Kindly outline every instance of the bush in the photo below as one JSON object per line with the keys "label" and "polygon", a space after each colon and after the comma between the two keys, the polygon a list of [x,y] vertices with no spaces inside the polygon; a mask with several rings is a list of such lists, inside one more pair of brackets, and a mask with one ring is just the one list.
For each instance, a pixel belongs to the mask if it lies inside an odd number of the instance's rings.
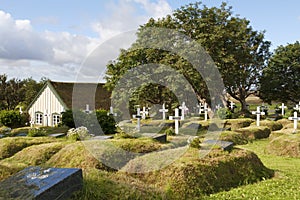
{"label": "bush", "polygon": [[75,122],[74,124],[73,114],[72,110],[68,110],[62,113],[62,125],[68,126],[70,128],[75,128]]}
{"label": "bush", "polygon": [[194,137],[196,138],[192,138],[194,139],[189,143],[190,147],[200,149],[202,141],[199,137]]}
{"label": "bush", "polygon": [[92,136],[89,133],[88,129],[85,127],[79,127],[77,128],[72,128],[68,130],[67,135],[68,139],[75,140],[75,141],[87,139],[88,138]]}
{"label": "bush", "polygon": [[109,115],[107,115],[108,111],[104,110],[97,110],[96,113],[97,119],[99,123],[104,134],[115,134],[116,132],[116,123],[113,116]]}
{"label": "bush", "polygon": [[175,130],[171,127],[169,127],[169,128],[165,130],[165,134],[171,136],[177,135],[175,133]]}
{"label": "bush", "polygon": [[31,137],[35,137],[46,136],[47,134],[47,133],[45,129],[37,128],[31,128],[30,130],[29,128],[28,135],[26,136]]}
{"label": "bush", "polygon": [[24,125],[24,120],[22,116],[18,111],[8,110],[4,110],[0,112],[0,121],[2,125],[12,128],[16,128],[21,126]]}
{"label": "bush", "polygon": [[217,110],[217,116],[221,119],[230,119],[232,118],[232,114],[230,110],[227,108],[221,108]]}

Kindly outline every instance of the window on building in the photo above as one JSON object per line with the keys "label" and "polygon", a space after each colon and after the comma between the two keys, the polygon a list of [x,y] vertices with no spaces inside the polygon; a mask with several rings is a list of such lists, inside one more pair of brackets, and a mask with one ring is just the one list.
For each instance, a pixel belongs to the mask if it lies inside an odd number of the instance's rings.
{"label": "window on building", "polygon": [[52,122],[53,126],[57,126],[60,122],[60,115],[58,114],[53,114],[53,124]]}
{"label": "window on building", "polygon": [[42,125],[43,119],[43,114],[41,113],[36,113],[35,116],[35,123],[39,125]]}

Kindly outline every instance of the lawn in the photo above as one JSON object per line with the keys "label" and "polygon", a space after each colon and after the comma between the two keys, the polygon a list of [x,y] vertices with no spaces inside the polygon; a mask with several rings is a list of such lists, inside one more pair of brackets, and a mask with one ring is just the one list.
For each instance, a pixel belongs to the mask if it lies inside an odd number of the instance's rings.
{"label": "lawn", "polygon": [[229,191],[213,194],[204,199],[262,199],[266,200],[268,199],[272,200],[277,199],[300,199],[300,167],[300,158],[293,158],[276,156],[265,153],[265,147],[269,144],[269,139],[265,139],[263,140],[257,140],[252,143],[245,145],[238,146],[244,149],[250,150],[256,153],[262,161],[266,167],[275,170],[275,177],[271,179],[233,189]]}

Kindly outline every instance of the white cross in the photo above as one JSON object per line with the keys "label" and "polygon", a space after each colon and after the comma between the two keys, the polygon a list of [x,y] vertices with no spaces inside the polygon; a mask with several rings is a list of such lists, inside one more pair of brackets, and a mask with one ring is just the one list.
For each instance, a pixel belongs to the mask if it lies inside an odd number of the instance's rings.
{"label": "white cross", "polygon": [[235,103],[232,101],[231,100],[229,108],[232,110],[234,109]]}
{"label": "white cross", "polygon": [[294,110],[299,111],[300,111],[300,108],[298,103],[294,108]]}
{"label": "white cross", "polygon": [[199,114],[201,114],[202,108],[202,104],[200,103],[195,106],[199,109],[198,115]]}
{"label": "white cross", "polygon": [[89,114],[91,112],[89,108],[89,104],[86,104],[86,106],[85,113]]}
{"label": "white cross", "polygon": [[163,120],[167,119],[166,118],[166,112],[168,112],[168,109],[165,108],[165,103],[163,103],[162,108],[163,109],[159,109],[159,112],[162,112]]}
{"label": "white cross", "polygon": [[184,120],[185,118],[185,113],[188,109],[185,104],[185,102],[182,103],[182,106],[179,107],[180,111],[181,109],[181,120]]}
{"label": "white cross", "polygon": [[35,122],[32,118],[30,121],[30,126],[32,129]]}
{"label": "white cross", "polygon": [[257,121],[256,122],[257,126],[260,126],[260,115],[265,115],[265,112],[261,112],[260,110],[260,106],[258,106],[256,111],[252,111],[252,115],[253,114],[257,115]]}
{"label": "white cross", "polygon": [[299,120],[300,122],[300,117],[297,116],[297,112],[294,112],[294,117],[290,117],[287,119],[295,121],[294,122],[294,131],[298,130],[297,129],[297,124]]}
{"label": "white cross", "polygon": [[284,104],[283,102],[281,106],[278,107],[282,109],[282,116],[284,116],[285,108],[287,108]]}
{"label": "white cross", "polygon": [[183,119],[179,116],[179,109],[177,108],[175,108],[175,116],[169,116],[169,120],[175,120],[175,134],[179,134],[179,120]]}
{"label": "white cross", "polygon": [[208,110],[207,103],[205,103],[204,106],[203,112],[204,110],[204,116],[206,122],[208,119]]}
{"label": "white cross", "polygon": [[140,125],[140,123],[142,115],[141,117],[141,114],[139,106],[137,109],[137,114],[132,116],[134,117],[132,118],[137,119],[137,131],[140,132],[141,123]]}
{"label": "white cross", "polygon": [[22,114],[23,114],[22,107],[19,107],[19,113]]}
{"label": "white cross", "polygon": [[117,116],[117,113],[114,113],[113,108],[114,107],[110,106],[110,110],[107,114],[107,116]]}
{"label": "white cross", "polygon": [[146,107],[143,107],[143,111],[140,111],[140,112],[142,115],[142,119],[146,119],[146,115],[148,115],[148,110],[147,112]]}

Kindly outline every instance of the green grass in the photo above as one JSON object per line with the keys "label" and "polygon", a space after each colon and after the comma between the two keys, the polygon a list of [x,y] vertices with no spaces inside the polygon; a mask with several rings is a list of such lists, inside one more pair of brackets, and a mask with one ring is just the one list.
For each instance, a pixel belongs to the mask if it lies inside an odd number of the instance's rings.
{"label": "green grass", "polygon": [[293,158],[283,157],[267,154],[265,150],[266,146],[270,143],[268,139],[254,141],[255,142],[245,145],[239,147],[250,150],[256,153],[265,165],[267,167],[271,169],[275,170],[275,177],[271,179],[256,183],[244,186],[225,192],[210,195],[210,196],[205,199],[253,199],[272,200],[295,199],[295,200],[300,198],[300,189],[299,191],[300,183],[299,184],[300,176],[300,158]]}

